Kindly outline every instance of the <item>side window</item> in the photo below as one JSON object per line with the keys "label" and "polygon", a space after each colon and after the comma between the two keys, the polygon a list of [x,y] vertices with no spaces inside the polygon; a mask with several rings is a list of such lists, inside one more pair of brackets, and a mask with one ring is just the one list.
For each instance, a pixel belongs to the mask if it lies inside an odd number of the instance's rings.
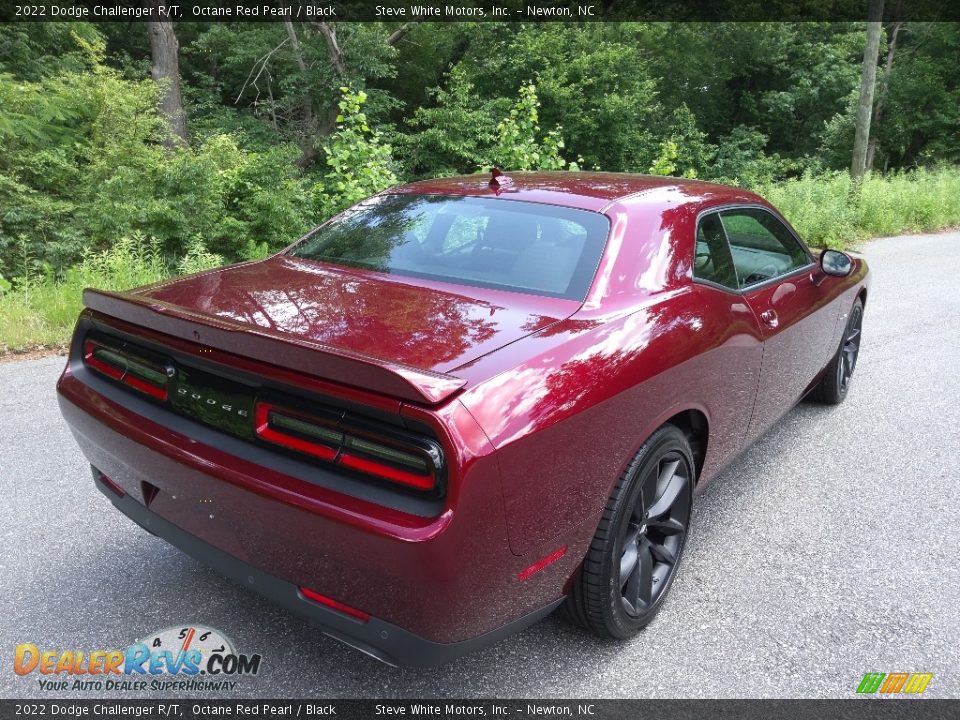
{"label": "side window", "polygon": [[724,230],[728,239],[733,262],[742,289],[788,273],[809,263],[810,259],[802,247],[782,223],[770,213],[760,209],[746,208],[722,211],[721,216]]}
{"label": "side window", "polygon": [[733,289],[738,287],[737,278],[731,254],[720,218],[718,214],[712,213],[702,217],[698,223],[696,239],[694,263],[694,278],[712,282]]}

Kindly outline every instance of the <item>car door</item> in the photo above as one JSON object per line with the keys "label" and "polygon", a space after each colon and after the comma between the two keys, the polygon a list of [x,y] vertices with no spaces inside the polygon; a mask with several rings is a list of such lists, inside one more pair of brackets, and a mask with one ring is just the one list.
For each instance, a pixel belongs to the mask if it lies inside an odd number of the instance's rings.
{"label": "car door", "polygon": [[763,356],[754,409],[747,435],[751,438],[760,435],[797,402],[826,363],[837,309],[828,302],[817,283],[815,260],[784,223],[770,211],[761,207],[738,207],[722,210],[720,215],[729,246],[740,290],[759,320],[764,337]]}
{"label": "car door", "polygon": [[693,276],[699,298],[703,326],[709,328],[713,345],[704,356],[706,362],[701,371],[707,380],[700,390],[705,405],[710,412],[711,431],[710,462],[714,467],[721,467],[743,447],[753,411],[763,355],[763,336],[756,314],[746,302],[740,291],[730,251],[718,212],[709,212],[700,216],[697,225]]}

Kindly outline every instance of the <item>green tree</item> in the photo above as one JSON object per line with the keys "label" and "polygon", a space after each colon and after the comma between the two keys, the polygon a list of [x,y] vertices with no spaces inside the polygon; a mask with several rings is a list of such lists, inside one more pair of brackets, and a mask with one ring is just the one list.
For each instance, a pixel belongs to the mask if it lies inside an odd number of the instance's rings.
{"label": "green tree", "polygon": [[579,169],[576,163],[567,163],[561,155],[564,144],[559,125],[553,130],[542,133],[539,123],[539,110],[540,104],[534,84],[530,83],[521,86],[518,100],[507,116],[498,123],[495,133],[495,141],[490,156],[490,164],[513,170],[546,170]]}
{"label": "green tree", "polygon": [[398,182],[390,145],[383,142],[381,133],[370,128],[363,106],[367,99],[367,94],[363,91],[353,92],[349,87],[341,87],[342,98],[339,104],[340,114],[336,117],[337,130],[323,146],[328,171],[322,182],[317,184],[313,190],[319,195],[320,214],[326,217],[366,197]]}

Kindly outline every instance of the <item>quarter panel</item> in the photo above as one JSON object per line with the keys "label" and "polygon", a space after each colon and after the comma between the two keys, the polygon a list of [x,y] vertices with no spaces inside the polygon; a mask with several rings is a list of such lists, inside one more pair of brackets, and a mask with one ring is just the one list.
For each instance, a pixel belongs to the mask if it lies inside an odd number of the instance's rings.
{"label": "quarter panel", "polygon": [[689,286],[683,290],[665,294],[629,314],[604,321],[573,318],[517,343],[528,360],[467,391],[461,398],[498,450],[511,550],[520,555],[575,528],[586,517],[593,518],[587,529],[591,535],[615,482],[644,440],[673,413],[692,408],[702,409],[711,424],[704,474],[709,475],[740,448],[752,408],[761,358],[761,338],[751,310],[737,298],[712,289]]}

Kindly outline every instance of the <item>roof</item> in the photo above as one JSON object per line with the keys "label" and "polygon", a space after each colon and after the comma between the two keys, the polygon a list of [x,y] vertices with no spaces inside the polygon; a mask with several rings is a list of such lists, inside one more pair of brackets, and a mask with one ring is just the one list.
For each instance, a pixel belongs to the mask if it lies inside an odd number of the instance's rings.
{"label": "roof", "polygon": [[741,189],[695,180],[664,176],[603,172],[504,172],[513,182],[496,190],[489,185],[491,175],[487,173],[419,181],[392,188],[385,192],[469,196],[488,196],[497,195],[504,198],[557,205],[595,211],[601,211],[612,202],[642,192],[664,188],[681,190],[683,195],[691,200],[728,196],[732,199],[742,199],[747,192]]}

